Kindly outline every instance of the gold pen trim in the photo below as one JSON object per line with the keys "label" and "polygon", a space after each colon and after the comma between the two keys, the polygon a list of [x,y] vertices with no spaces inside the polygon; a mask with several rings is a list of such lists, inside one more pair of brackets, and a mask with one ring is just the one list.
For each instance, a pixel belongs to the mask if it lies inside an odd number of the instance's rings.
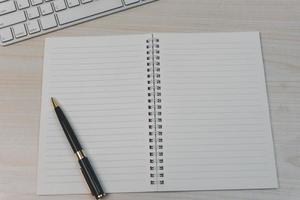
{"label": "gold pen trim", "polygon": [[52,97],[51,96],[51,100],[54,108],[55,108],[59,107],[59,105],[57,101]]}
{"label": "gold pen trim", "polygon": [[101,199],[102,198],[107,194],[103,193],[105,194],[101,194],[97,196],[97,199]]}
{"label": "gold pen trim", "polygon": [[76,152],[76,155],[79,160],[83,160],[81,159],[85,158],[85,155],[83,151],[84,150],[80,150]]}

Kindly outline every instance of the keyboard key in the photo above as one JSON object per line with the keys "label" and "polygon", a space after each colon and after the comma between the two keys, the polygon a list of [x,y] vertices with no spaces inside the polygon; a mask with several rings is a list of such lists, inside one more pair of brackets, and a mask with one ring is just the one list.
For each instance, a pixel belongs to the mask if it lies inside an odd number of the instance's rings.
{"label": "keyboard key", "polygon": [[92,0],[81,0],[81,1],[83,4],[86,3],[92,2]]}
{"label": "keyboard key", "polygon": [[54,15],[49,15],[44,17],[43,17],[40,19],[43,31],[44,30],[45,30],[53,28],[57,26],[57,23],[55,18]]}
{"label": "keyboard key", "polygon": [[16,11],[16,7],[13,1],[10,1],[2,3],[0,5],[0,16],[3,15]]}
{"label": "keyboard key", "polygon": [[24,9],[29,7],[29,3],[28,0],[17,0],[16,3],[19,9]]}
{"label": "keyboard key", "polygon": [[43,3],[43,0],[30,0],[32,5],[34,5],[32,6],[38,5]]}
{"label": "keyboard key", "polygon": [[37,7],[32,7],[26,10],[28,18],[31,19],[33,19],[39,17],[40,15],[38,10]]}
{"label": "keyboard key", "polygon": [[26,23],[29,34],[32,34],[37,33],[41,31],[39,24],[37,20],[32,20],[30,21],[29,21]]}
{"label": "keyboard key", "polygon": [[40,34],[55,30],[59,30],[63,27],[59,25],[72,25],[109,14],[126,9],[128,5],[142,5],[155,0],[0,0],[0,46],[4,46],[23,40],[31,38]]}
{"label": "keyboard key", "polygon": [[124,0],[125,4],[128,5],[140,2],[140,0]]}
{"label": "keyboard key", "polygon": [[8,28],[0,30],[0,40],[3,42],[7,42],[11,40],[13,40],[13,36],[10,28]]}
{"label": "keyboard key", "polygon": [[67,8],[64,0],[57,0],[53,2],[54,7],[55,11],[58,11],[56,12],[63,10]]}
{"label": "keyboard key", "polygon": [[41,14],[43,15],[47,15],[53,13],[53,11],[52,7],[50,3],[46,3],[48,4],[44,4],[40,6]]}
{"label": "keyboard key", "polygon": [[13,25],[13,29],[12,27],[15,37],[18,38],[23,37],[27,35],[26,29],[25,28],[23,24],[19,24],[14,26]]}
{"label": "keyboard key", "polygon": [[91,4],[84,4],[79,7],[77,7],[67,10],[66,11],[57,13],[58,20],[61,25],[73,22],[96,14],[102,13],[106,11],[115,9],[119,8],[123,6],[123,4],[121,0],[103,0],[99,1],[99,0]]}
{"label": "keyboard key", "polygon": [[24,22],[26,19],[25,15],[23,11],[19,12],[17,12],[8,14],[0,17],[0,29],[8,26],[22,22]]}
{"label": "keyboard key", "polygon": [[73,7],[78,6],[80,4],[78,0],[66,0],[68,5],[70,8]]}

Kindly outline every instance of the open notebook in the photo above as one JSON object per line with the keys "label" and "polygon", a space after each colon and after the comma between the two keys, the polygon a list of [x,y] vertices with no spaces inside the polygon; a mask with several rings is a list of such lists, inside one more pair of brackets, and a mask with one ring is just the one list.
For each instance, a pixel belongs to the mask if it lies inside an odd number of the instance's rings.
{"label": "open notebook", "polygon": [[52,96],[58,99],[77,133],[107,193],[124,192],[197,190],[278,188],[268,104],[259,33],[252,32],[246,33],[180,34],[152,34],[104,37],[62,38],[51,38],[46,40],[40,130],[38,180],[38,194],[75,194],[90,193],[80,171],[79,166],[55,115],[50,100]]}

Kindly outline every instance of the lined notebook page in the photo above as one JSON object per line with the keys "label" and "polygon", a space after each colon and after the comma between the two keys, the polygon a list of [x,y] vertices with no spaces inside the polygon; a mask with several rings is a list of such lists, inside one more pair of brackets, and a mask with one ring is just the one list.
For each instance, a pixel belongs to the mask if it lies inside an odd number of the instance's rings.
{"label": "lined notebook page", "polygon": [[47,39],[46,43],[43,79],[43,86],[39,154],[38,183],[38,194],[71,194],[90,193],[82,175],[79,166],[55,114],[50,101],[50,97],[55,97],[61,104],[63,109],[70,120],[86,152],[101,180],[106,192],[129,192],[153,191],[154,187],[150,186],[149,173],[149,166],[147,100],[147,88],[146,41],[152,35],[140,35],[138,36],[130,36],[75,38],[67,38]]}
{"label": "lined notebook page", "polygon": [[270,122],[265,80],[259,35],[258,33],[218,33],[216,34],[155,34],[155,38],[159,38],[160,49],[162,96],[162,111],[164,143],[164,185],[159,186],[161,191],[170,190],[200,190],[270,188],[278,187],[274,157],[272,136]]}

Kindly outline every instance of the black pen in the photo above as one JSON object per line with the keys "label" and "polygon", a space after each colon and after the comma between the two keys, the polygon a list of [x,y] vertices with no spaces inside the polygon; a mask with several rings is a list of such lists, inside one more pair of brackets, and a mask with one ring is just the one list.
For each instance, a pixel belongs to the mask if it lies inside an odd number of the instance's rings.
{"label": "black pen", "polygon": [[88,159],[85,155],[83,150],[71,126],[59,105],[55,99],[51,98],[55,111],[61,125],[70,144],[72,148],[78,159],[78,161],[80,165],[82,173],[90,189],[93,196],[97,199],[99,199],[105,196],[105,194],[97,177]]}

